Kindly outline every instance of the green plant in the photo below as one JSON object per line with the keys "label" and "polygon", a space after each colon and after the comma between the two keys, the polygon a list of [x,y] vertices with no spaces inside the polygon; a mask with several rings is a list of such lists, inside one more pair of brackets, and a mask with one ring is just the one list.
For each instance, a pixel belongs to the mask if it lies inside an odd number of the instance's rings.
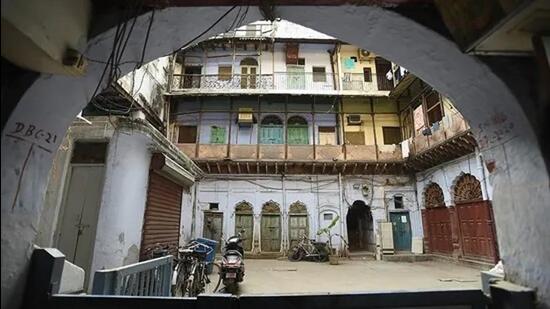
{"label": "green plant", "polygon": [[331,232],[332,229],[336,224],[340,218],[340,216],[336,216],[327,227],[320,229],[317,233],[318,236],[323,234],[327,236],[328,240],[329,252],[330,254],[334,254],[334,249],[332,245],[332,237],[336,235]]}

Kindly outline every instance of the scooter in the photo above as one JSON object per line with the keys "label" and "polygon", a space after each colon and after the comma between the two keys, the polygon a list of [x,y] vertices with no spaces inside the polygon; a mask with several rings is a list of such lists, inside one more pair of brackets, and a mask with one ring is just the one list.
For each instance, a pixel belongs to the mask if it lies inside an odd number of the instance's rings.
{"label": "scooter", "polygon": [[227,239],[224,249],[220,270],[220,281],[222,281],[225,287],[225,292],[235,293],[238,287],[238,283],[243,281],[245,272],[244,263],[244,251],[242,243],[244,239],[242,237],[245,231],[241,230],[238,234]]}

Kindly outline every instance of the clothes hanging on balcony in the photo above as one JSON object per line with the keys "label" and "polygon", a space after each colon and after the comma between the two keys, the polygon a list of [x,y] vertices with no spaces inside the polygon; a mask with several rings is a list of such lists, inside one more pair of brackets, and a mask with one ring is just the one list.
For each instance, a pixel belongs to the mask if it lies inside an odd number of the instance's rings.
{"label": "clothes hanging on balcony", "polygon": [[410,138],[406,140],[405,140],[400,143],[401,146],[402,158],[408,158],[409,156],[409,151],[410,153],[409,146],[409,142]]}

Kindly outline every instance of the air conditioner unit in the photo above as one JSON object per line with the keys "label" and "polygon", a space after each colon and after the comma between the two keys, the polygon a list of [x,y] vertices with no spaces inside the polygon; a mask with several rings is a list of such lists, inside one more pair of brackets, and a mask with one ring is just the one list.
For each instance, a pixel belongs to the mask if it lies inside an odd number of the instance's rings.
{"label": "air conditioner unit", "polygon": [[362,61],[366,60],[371,57],[372,57],[372,53],[370,51],[362,49],[359,49],[358,52],[359,60]]}
{"label": "air conditioner unit", "polygon": [[254,120],[253,113],[253,109],[251,108],[239,108],[239,112],[238,114],[237,121],[239,125],[250,125],[252,124]]}
{"label": "air conditioner unit", "polygon": [[360,125],[362,124],[361,115],[360,115],[354,114],[356,115],[348,115],[347,117],[348,125]]}

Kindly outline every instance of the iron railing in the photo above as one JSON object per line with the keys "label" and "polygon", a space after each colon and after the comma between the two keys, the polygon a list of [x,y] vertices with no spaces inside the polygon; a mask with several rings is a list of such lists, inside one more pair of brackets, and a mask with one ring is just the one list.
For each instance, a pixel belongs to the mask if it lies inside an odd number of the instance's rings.
{"label": "iron railing", "polygon": [[93,283],[92,294],[99,295],[115,295],[138,296],[170,296],[171,292],[172,264],[173,256],[170,255],[117,268],[105,270],[99,270],[95,272]]}
{"label": "iron railing", "polygon": [[361,91],[366,92],[385,91],[393,89],[393,84],[391,80],[387,80],[386,75],[380,76],[382,75],[374,74],[366,75],[362,73],[344,73],[342,79],[342,90],[347,91]]}

